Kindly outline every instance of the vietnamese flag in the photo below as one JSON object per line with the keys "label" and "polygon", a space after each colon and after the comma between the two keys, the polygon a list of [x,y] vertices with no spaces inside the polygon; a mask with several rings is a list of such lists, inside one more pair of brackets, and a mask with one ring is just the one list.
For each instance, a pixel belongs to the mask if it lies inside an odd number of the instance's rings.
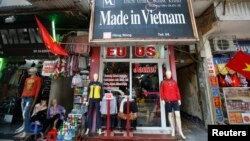
{"label": "vietnamese flag", "polygon": [[250,56],[241,51],[237,52],[233,58],[228,62],[226,66],[231,69],[241,74],[247,78],[249,81],[250,79]]}
{"label": "vietnamese flag", "polygon": [[39,20],[35,17],[37,23],[40,31],[40,33],[42,37],[46,47],[51,51],[51,53],[58,55],[67,56],[68,56],[68,53],[55,41],[53,39],[46,29]]}

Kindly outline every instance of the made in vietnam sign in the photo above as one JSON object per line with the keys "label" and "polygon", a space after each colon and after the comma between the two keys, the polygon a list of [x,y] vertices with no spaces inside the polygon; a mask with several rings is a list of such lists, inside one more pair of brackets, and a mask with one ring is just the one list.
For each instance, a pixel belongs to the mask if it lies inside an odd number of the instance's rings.
{"label": "made in vietnam sign", "polygon": [[90,42],[95,43],[122,42],[148,42],[152,43],[154,41],[158,43],[161,42],[178,42],[183,41],[187,42],[191,41],[193,42],[198,40],[197,29],[196,29],[194,17],[191,8],[190,0],[96,0],[94,4],[94,9],[92,10],[92,14],[90,30]]}

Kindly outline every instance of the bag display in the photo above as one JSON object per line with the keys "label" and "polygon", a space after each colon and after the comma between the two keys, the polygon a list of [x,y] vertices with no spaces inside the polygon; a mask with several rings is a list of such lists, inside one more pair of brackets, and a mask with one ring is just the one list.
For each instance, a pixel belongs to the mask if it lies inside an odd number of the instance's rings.
{"label": "bag display", "polygon": [[88,35],[84,35],[80,36],[70,37],[67,39],[67,45],[65,47],[66,50],[71,54],[88,55],[89,54],[90,48],[88,40]]}
{"label": "bag display", "polygon": [[75,37],[75,41],[76,45],[75,48],[74,53],[79,54],[88,54],[89,52],[89,46],[88,39],[88,35],[84,35],[86,36],[79,36]]}

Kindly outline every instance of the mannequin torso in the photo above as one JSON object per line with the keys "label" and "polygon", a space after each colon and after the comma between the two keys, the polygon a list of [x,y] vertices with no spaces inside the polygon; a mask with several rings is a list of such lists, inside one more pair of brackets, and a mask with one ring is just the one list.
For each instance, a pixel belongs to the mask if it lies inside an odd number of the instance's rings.
{"label": "mannequin torso", "polygon": [[180,96],[180,94],[177,83],[173,80],[171,79],[167,79],[163,81],[162,81],[160,93],[161,99],[167,101],[177,101],[181,99]]}
{"label": "mannequin torso", "polygon": [[89,86],[88,99],[101,99],[103,95],[102,88],[102,83],[101,83],[97,81],[94,81],[90,83]]}
{"label": "mannequin torso", "polygon": [[24,88],[22,93],[22,97],[36,97],[38,93],[37,91],[39,91],[41,86],[41,78],[37,76],[32,76],[28,78],[25,81],[25,83]]}

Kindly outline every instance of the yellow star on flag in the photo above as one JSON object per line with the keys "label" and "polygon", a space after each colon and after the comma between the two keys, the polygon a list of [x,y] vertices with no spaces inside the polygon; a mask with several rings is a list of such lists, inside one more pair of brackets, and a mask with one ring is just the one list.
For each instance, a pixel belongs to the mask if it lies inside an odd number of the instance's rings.
{"label": "yellow star on flag", "polygon": [[243,71],[247,71],[250,72],[250,65],[248,63],[244,63],[246,64],[246,68],[243,69]]}

